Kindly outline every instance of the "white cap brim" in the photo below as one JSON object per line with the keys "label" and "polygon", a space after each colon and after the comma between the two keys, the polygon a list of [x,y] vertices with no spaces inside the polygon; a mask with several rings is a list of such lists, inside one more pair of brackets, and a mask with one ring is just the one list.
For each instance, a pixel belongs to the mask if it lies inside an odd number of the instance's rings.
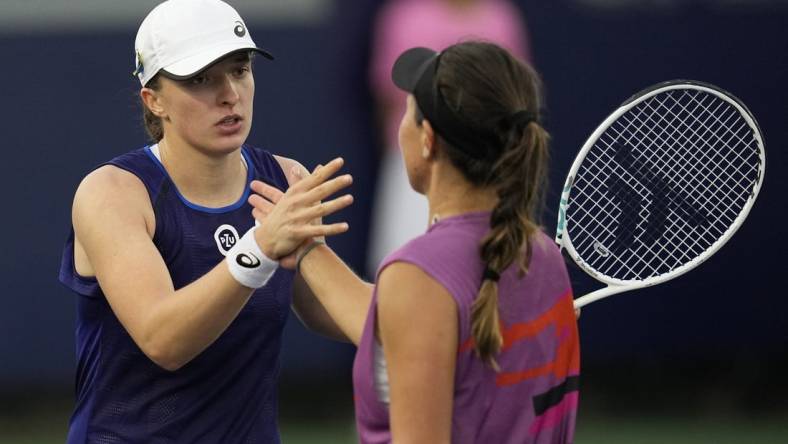
{"label": "white cap brim", "polygon": [[264,50],[255,46],[250,46],[245,44],[221,45],[201,51],[199,53],[163,67],[161,68],[161,72],[166,76],[177,80],[190,78],[211,66],[230,54],[246,51],[253,51],[258,53],[271,60],[274,58],[271,54]]}

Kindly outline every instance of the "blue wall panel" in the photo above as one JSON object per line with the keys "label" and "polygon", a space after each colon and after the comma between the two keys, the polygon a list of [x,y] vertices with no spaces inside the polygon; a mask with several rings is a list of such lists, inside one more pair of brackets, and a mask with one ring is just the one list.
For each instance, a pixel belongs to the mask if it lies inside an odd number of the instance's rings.
{"label": "blue wall panel", "polygon": [[[788,36],[784,24],[788,16],[786,9],[717,11],[693,1],[664,12],[635,11],[603,14],[572,6],[567,1],[520,2],[531,28],[537,68],[543,73],[547,90],[547,124],[554,136],[552,184],[545,221],[548,232],[553,230],[558,189],[576,152],[593,129],[614,107],[642,87],[671,78],[691,78],[717,84],[739,96],[756,115],[767,137],[767,173],[763,191],[749,219],[728,245],[698,269],[673,282],[590,305],[581,318],[585,362],[602,364],[633,356],[656,360],[727,357],[743,354],[769,363],[788,345],[788,328],[784,319],[788,306],[780,277],[784,267],[779,259],[788,247],[786,197],[786,158],[788,102]],[[0,387],[27,384],[69,384],[73,374],[73,339],[74,298],[56,279],[62,244],[68,232],[71,198],[80,179],[93,167],[115,155],[136,148],[145,142],[135,98],[136,82],[131,76],[134,29],[120,29],[100,34],[10,35],[0,36],[0,123],[4,161],[0,163],[0,183],[4,190],[2,276],[0,315]],[[357,200],[342,218],[351,222],[352,234],[333,239],[334,248],[358,270],[363,270],[370,204],[378,158],[371,103],[366,81],[371,16],[380,2],[367,0],[350,9],[345,1],[337,3],[335,14],[323,25],[253,29],[257,42],[277,55],[276,62],[256,61],[257,88],[255,122],[250,142],[301,161],[309,167],[341,153],[356,180],[352,190]],[[311,336],[294,322],[288,325],[285,376],[298,379],[317,369],[347,373],[352,349]],[[572,273],[578,295],[595,286],[574,267]]]}

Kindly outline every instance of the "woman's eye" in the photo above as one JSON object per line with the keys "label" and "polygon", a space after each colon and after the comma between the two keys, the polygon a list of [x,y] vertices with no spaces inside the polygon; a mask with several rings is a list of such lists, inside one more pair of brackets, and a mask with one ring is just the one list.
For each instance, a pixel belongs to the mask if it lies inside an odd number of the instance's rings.
{"label": "woman's eye", "polygon": [[237,69],[236,70],[236,75],[239,76],[239,77],[244,75],[250,71],[249,67],[245,66]]}
{"label": "woman's eye", "polygon": [[190,79],[190,83],[194,85],[201,85],[207,83],[207,77],[203,75],[197,75],[199,76],[195,76]]}

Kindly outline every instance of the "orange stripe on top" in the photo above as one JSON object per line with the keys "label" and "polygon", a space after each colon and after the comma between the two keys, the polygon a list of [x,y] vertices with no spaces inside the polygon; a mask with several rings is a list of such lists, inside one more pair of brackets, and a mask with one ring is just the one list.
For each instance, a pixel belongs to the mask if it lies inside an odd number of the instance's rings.
{"label": "orange stripe on top", "polygon": [[500,386],[515,384],[528,379],[553,374],[556,379],[565,379],[569,373],[575,374],[579,373],[580,363],[579,347],[576,320],[574,310],[572,294],[570,290],[546,313],[530,323],[518,324],[509,329],[504,335],[504,349],[518,341],[532,337],[543,330],[552,323],[555,327],[555,333],[559,338],[554,360],[539,367],[515,372],[502,372],[497,375],[496,384]]}
{"label": "orange stripe on top", "polygon": [[[556,327],[559,328],[570,324],[574,321],[574,317],[570,319],[567,325],[565,317],[561,313],[566,311],[565,305],[572,304],[573,298],[571,289],[559,298],[558,302],[546,312],[533,321],[515,324],[508,329],[501,323],[501,328],[503,339],[502,351],[506,350],[518,341],[536,336],[539,333],[552,323],[557,323]],[[472,336],[461,345],[459,350],[460,354],[473,348],[475,343]],[[574,313],[573,306],[571,312]]]}
{"label": "orange stripe on top", "polygon": [[573,296],[571,290],[561,296],[553,307],[536,319],[530,322],[516,324],[502,332],[504,342],[502,350],[505,350],[517,342],[526,339],[534,337],[546,328],[551,324],[555,324],[557,332],[562,332],[566,327],[571,327],[575,325],[575,318],[573,304]]}
{"label": "orange stripe on top", "polygon": [[[511,372],[502,372],[497,375],[496,384],[500,386],[515,384],[524,380],[547,375],[553,373],[557,379],[563,379],[570,373],[577,373],[579,369],[579,349],[577,341],[576,319],[574,313],[573,296],[570,288],[548,311],[537,318],[529,322],[515,324],[508,328],[502,328],[503,343],[502,352],[508,349],[520,341],[535,337],[551,325],[554,325],[555,334],[559,336],[559,341],[554,360],[537,367],[521,371]],[[468,351],[474,347],[473,338],[469,338],[460,348],[460,352]]]}

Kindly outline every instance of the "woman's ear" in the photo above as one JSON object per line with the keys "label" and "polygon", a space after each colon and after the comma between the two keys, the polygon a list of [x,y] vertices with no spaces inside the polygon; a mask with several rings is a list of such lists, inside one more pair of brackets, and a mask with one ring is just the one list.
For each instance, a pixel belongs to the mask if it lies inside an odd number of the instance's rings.
{"label": "woman's ear", "polygon": [[425,159],[429,159],[433,158],[436,154],[437,144],[436,145],[435,133],[429,121],[425,117],[422,121],[421,129],[422,155]]}
{"label": "woman's ear", "polygon": [[161,99],[158,92],[150,88],[143,87],[140,91],[140,96],[145,106],[156,116],[161,118],[165,118],[166,114],[164,108],[161,103]]}

